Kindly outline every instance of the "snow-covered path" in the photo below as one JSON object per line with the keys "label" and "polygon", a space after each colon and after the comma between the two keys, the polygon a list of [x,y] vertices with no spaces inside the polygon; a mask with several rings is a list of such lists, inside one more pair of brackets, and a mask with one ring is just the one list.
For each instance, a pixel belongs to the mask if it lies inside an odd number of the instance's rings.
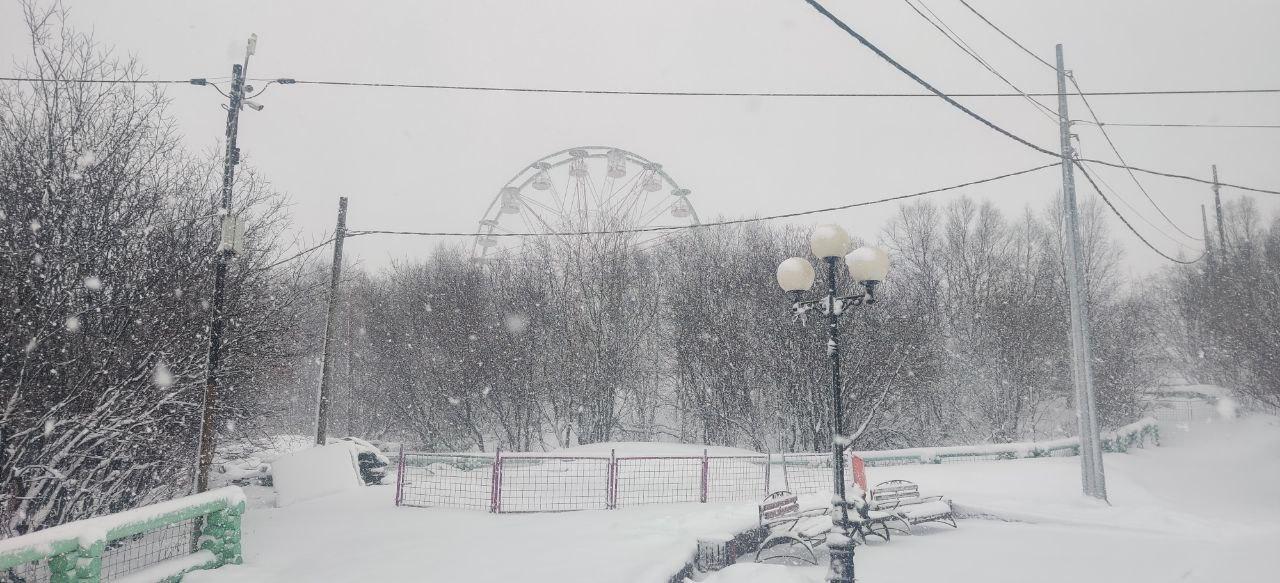
{"label": "snow-covered path", "polygon": [[[1255,418],[1197,426],[1190,434],[1165,433],[1165,447],[1106,455],[1111,507],[1080,496],[1078,459],[1059,458],[868,469],[870,482],[901,478],[918,481],[924,490],[951,495],[962,512],[986,518],[962,520],[958,531],[945,527],[859,549],[859,580],[882,582],[957,581],[1091,581],[1271,581],[1280,564],[1280,419]],[[756,519],[754,505],[691,504],[552,514],[496,515],[478,512],[393,507],[393,488],[381,486],[274,510],[267,490],[254,493],[263,497],[245,517],[245,565],[189,576],[189,583],[289,581],[593,582],[662,583],[689,557],[698,536],[748,526]],[[740,564],[707,579],[712,583],[819,582],[825,569]]]}
{"label": "snow-covered path", "polygon": [[[756,520],[754,506],[747,504],[693,504],[659,505],[610,511],[496,515],[472,511],[394,507],[394,486],[369,488],[278,509],[266,507],[252,508],[245,518],[243,539],[246,565],[190,575],[186,582],[405,581],[471,582],[490,581],[560,582],[641,581],[664,582],[683,566],[700,535],[750,527]],[[258,502],[270,505],[270,493],[262,489],[251,493],[266,497]]]}
{"label": "snow-covered path", "polygon": [[[927,490],[952,495],[960,512],[988,518],[963,520],[957,532],[947,527],[858,549],[858,580],[881,582],[970,581],[986,583],[1059,582],[1274,582],[1280,570],[1280,419],[1254,416],[1243,420],[1196,425],[1190,433],[1165,432],[1164,447],[1105,455],[1110,506],[1080,496],[1078,458],[1057,458],[870,469],[870,482],[896,478],[915,480]],[[815,583],[822,580],[826,567],[802,569],[741,563],[707,579],[705,583]]]}

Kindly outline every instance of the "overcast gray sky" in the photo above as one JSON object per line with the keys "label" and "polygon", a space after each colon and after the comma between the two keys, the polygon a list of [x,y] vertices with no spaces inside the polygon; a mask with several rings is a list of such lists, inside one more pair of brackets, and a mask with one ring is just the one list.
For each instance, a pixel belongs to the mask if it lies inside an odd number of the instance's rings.
{"label": "overcast gray sky", "polygon": [[[999,136],[936,99],[793,99],[540,95],[294,85],[273,87],[259,99],[267,109],[242,115],[240,144],[245,157],[292,197],[297,230],[312,241],[331,228],[338,195],[351,197],[350,226],[357,229],[471,230],[502,183],[522,167],[550,152],[577,145],[616,145],[658,161],[685,187],[703,220],[827,206],[947,185],[1041,164],[1045,157]],[[821,92],[914,92],[920,89],[799,0],[561,1],[201,2],[116,0],[111,2],[69,1],[74,25],[142,62],[152,78],[226,77],[252,31],[260,38],[249,76],[559,88]],[[1280,87],[1279,3],[1271,0],[1095,0],[1055,1],[971,0],[972,5],[1049,61],[1057,41],[1065,45],[1067,63],[1087,91]],[[1216,162],[1224,180],[1271,188],[1280,187],[1280,130],[1114,128],[1110,132],[1131,164],[1206,177]],[[939,88],[949,92],[1007,91],[1002,84],[951,44],[900,0],[827,0],[829,9]],[[1280,123],[1280,95],[1097,97],[1091,100],[1105,122]],[[1007,77],[1028,91],[1055,91],[1054,75],[979,21],[956,0],[924,0],[939,16]],[[224,128],[223,98],[209,88],[173,86],[171,111],[193,149],[215,148]],[[1023,100],[974,98],[964,102],[1009,129],[1055,151],[1058,128]],[[1061,185],[1058,172],[1048,171],[963,191],[1013,210],[1046,204]],[[1199,204],[1212,201],[1206,186],[1147,177],[1148,190],[1183,230],[1199,234]],[[347,248],[373,267],[399,257],[422,257],[433,243],[419,238],[362,237]],[[6,63],[27,61],[28,47],[16,2],[0,3],[0,52]],[[856,234],[873,239],[894,205],[833,213],[819,220],[839,221]],[[1158,226],[1162,220],[1121,171],[1099,171],[1130,204]],[[1129,234],[1118,234],[1130,251],[1129,268],[1144,273],[1161,263]],[[1096,128],[1077,128],[1087,157],[1112,158]],[[1153,243],[1172,254],[1183,248],[1136,218],[1132,221]],[[1078,99],[1071,101],[1073,119],[1087,115]]]}

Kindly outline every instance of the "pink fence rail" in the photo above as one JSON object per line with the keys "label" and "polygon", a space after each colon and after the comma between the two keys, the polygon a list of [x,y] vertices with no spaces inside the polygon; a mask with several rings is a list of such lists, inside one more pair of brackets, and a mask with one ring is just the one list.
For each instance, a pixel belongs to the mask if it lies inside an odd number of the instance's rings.
{"label": "pink fence rail", "polygon": [[601,509],[664,503],[758,500],[769,492],[771,456],[658,456],[608,457],[576,456],[566,457],[541,454],[507,453],[499,451],[494,454],[402,453],[398,465],[396,504],[405,506],[462,508],[495,512],[538,512]]}

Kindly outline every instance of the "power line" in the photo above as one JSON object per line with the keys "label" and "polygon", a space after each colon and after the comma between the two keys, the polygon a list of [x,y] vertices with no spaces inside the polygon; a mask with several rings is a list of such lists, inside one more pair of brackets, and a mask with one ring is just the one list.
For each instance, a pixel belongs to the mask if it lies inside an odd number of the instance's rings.
{"label": "power line", "polygon": [[932,17],[927,15],[911,0],[903,1],[918,15],[930,24],[953,44],[1010,88],[1019,93],[1024,95],[1028,101],[1038,108],[1038,111],[1050,119],[1054,124],[1058,123],[1057,114],[1033,98],[998,71],[987,61],[982,57],[934,12],[921,0],[916,0]]}
{"label": "power line", "polygon": [[952,97],[942,92],[894,59],[829,11],[816,0],[805,0],[809,5],[863,45],[917,83],[948,103],[997,132],[1036,151],[1060,159],[1064,158],[1061,154],[1048,150],[1002,128],[991,121],[961,104]]}
{"label": "power line", "polygon": [[1214,181],[1181,174],[1152,170],[1134,166],[1119,164],[1101,160],[1086,158],[1080,158],[1079,162],[1087,162],[1116,168],[1129,169],[1142,173],[1171,178],[1175,178],[1210,185],[1216,184],[1221,187],[1234,188],[1240,190],[1269,194],[1280,195],[1280,191],[1220,182],[1215,183]]}
{"label": "power line", "polygon": [[263,270],[268,270],[287,262],[291,261],[315,251],[328,245],[336,239],[332,237],[316,245],[301,251],[293,255],[279,260],[259,269]]}
{"label": "power line", "polygon": [[[298,80],[287,78],[250,78],[254,82],[273,81],[283,84],[420,89],[489,92],[640,96],[704,97],[817,98],[937,98],[936,93],[880,92],[833,92],[721,91],[569,89],[495,86],[455,85],[397,82],[375,82],[316,80]],[[1239,89],[1118,90],[1085,93],[1091,97],[1263,94],[1280,94],[1280,88],[1245,88]],[[200,78],[175,80],[163,79],[55,79],[32,77],[0,77],[0,81],[15,82],[51,82],[121,84],[175,84],[208,85],[218,78]],[[1001,98],[1056,97],[1056,92],[1003,93],[999,92],[950,93],[951,97],[974,98]]]}
{"label": "power line", "polygon": [[1143,222],[1147,224],[1152,230],[1158,233],[1176,245],[1185,248],[1192,248],[1176,236],[1169,233],[1156,224],[1123,197],[1119,193],[1101,174],[1097,174],[1095,178],[1114,198],[1125,206]]}
{"label": "power line", "polygon": [[0,77],[0,81],[17,82],[49,82],[95,84],[176,84],[206,85],[209,80],[204,78],[194,79],[180,79],[176,80],[164,79],[114,79],[84,78],[76,79],[56,78],[52,79],[33,77]]}
{"label": "power line", "polygon": [[1056,67],[1032,51],[1008,34],[998,26],[984,16],[964,0],[958,0],[963,5],[980,19],[1020,49],[1048,68],[1056,71]]}
{"label": "power line", "polygon": [[1280,124],[1228,124],[1206,123],[1125,123],[1113,122],[1099,123],[1087,120],[1072,120],[1073,123],[1080,123],[1102,127],[1141,127],[1164,128],[1226,128],[1249,129],[1280,129]]}
{"label": "power line", "polygon": [[[688,225],[655,226],[627,229],[566,232],[496,232],[487,234],[494,237],[523,237],[599,235],[688,230],[782,219],[836,211],[891,202],[939,193],[991,182],[1031,173],[1048,168],[1059,166],[1059,161],[1030,168],[958,184],[868,201],[864,201],[842,205],[759,217],[754,217]],[[471,237],[485,234],[474,232],[437,232],[374,230],[349,230],[346,237],[381,234],[450,237]]]}
{"label": "power line", "polygon": [[[1034,144],[1000,127],[964,106],[940,91],[888,55],[829,11],[816,0],[804,0],[812,7],[866,47],[916,82],[945,100],[953,106],[992,129],[1036,151],[1055,157],[1065,163],[1074,163],[1085,172],[1079,160],[1073,160]],[[1119,212],[1087,173],[1085,174],[1100,196],[1123,223],[1128,228],[1145,244],[1163,257],[1179,263],[1186,263],[1169,256],[1160,251],[1139,234]],[[1110,166],[1135,170],[1167,176],[1188,179],[1200,182],[1205,181],[1191,177],[1153,171],[1148,171],[1124,164],[1107,163],[1094,160],[1087,160]],[[1280,193],[1261,189],[1245,188],[1251,191]]]}
{"label": "power line", "polygon": [[[1073,73],[1066,75],[1080,96],[1085,106],[1111,150],[1121,164],[1129,165],[1123,156],[1105,128],[1103,123],[1086,97],[1083,96],[1082,91]],[[1126,168],[1128,176],[1151,204],[1170,225],[1185,237],[1195,241],[1204,241],[1181,229],[1154,200],[1138,178],[1132,169]]]}
{"label": "power line", "polygon": [[1193,264],[1201,260],[1206,255],[1203,251],[1196,259],[1189,261],[1179,259],[1171,256],[1165,253],[1153,245],[1134,228],[1105,195],[1081,162],[1078,159],[1075,164],[1082,174],[1087,180],[1098,195],[1106,204],[1127,229],[1131,231],[1137,238],[1149,248],[1164,258],[1172,262],[1186,265]]}
{"label": "power line", "polygon": [[[633,96],[702,97],[817,98],[934,98],[939,96],[934,93],[880,92],[783,92],[651,90],[567,89],[496,86],[453,85],[398,82],[372,82],[293,79],[297,85],[311,85],[439,90],[489,92]],[[1259,88],[1253,89],[1152,90],[1135,90],[1092,92],[1088,96],[1139,96],[1225,94],[1280,94],[1280,89]],[[984,98],[1056,97],[1056,92],[1003,93],[996,92],[951,93],[952,97]],[[265,81],[270,79],[249,79],[253,81]]]}

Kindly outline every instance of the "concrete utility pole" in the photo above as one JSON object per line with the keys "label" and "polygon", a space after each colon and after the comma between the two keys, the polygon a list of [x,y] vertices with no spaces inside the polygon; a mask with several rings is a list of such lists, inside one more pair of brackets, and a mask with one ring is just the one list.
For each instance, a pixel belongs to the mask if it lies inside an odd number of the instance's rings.
{"label": "concrete utility pole", "polygon": [[316,430],[316,443],[323,446],[326,442],[326,433],[330,401],[330,386],[333,373],[334,347],[334,339],[338,325],[337,316],[343,247],[346,231],[347,197],[340,197],[334,243],[334,254],[331,277],[323,352],[323,365],[319,391]]}
{"label": "concrete utility pole", "polygon": [[[199,440],[197,452],[197,470],[195,493],[207,490],[209,469],[212,463],[215,447],[215,423],[219,388],[218,369],[221,359],[221,350],[225,325],[224,303],[226,282],[229,263],[233,253],[233,247],[222,240],[215,253],[214,270],[214,288],[211,309],[206,384],[202,402]],[[244,65],[233,65],[226,124],[226,148],[224,158],[224,172],[219,210],[222,220],[219,224],[217,233],[220,240],[226,232],[225,224],[227,220],[236,220],[231,213],[235,167],[239,161],[239,151],[237,144],[239,114],[243,106],[248,63],[255,51],[257,38],[255,33],[247,42]]]}
{"label": "concrete utility pole", "polygon": [[1214,270],[1215,266],[1211,241],[1212,241],[1207,221],[1206,207],[1202,204],[1201,206],[1203,238],[1204,242],[1206,258],[1208,261],[1211,276],[1215,276]]}
{"label": "concrete utility pole", "polygon": [[1216,164],[1212,166],[1212,174],[1213,180],[1212,189],[1215,201],[1216,217],[1218,236],[1218,245],[1219,253],[1225,254],[1226,250],[1226,244],[1223,213],[1220,192],[1217,169]]}
{"label": "concrete utility pole", "polygon": [[1070,143],[1070,119],[1068,114],[1065,70],[1062,45],[1056,47],[1060,134],[1060,150],[1062,157],[1065,263],[1066,280],[1070,307],[1072,358],[1072,375],[1074,384],[1079,432],[1083,493],[1106,501],[1106,486],[1096,418],[1096,405],[1092,380],[1088,310],[1088,287],[1083,268],[1073,170],[1074,158]]}

